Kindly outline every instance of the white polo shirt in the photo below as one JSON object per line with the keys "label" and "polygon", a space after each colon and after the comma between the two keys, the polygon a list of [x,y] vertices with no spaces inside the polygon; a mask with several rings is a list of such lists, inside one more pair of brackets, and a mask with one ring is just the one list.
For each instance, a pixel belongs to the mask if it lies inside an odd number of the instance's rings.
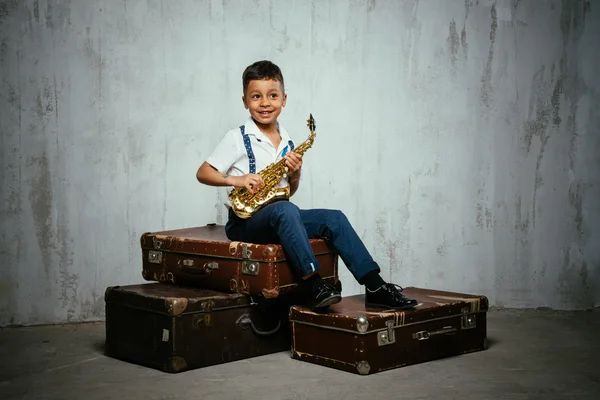
{"label": "white polo shirt", "polygon": [[[208,158],[207,157],[206,162],[216,168],[220,173],[227,174],[231,176],[241,176],[250,173],[250,161],[244,138],[239,127],[227,132]],[[269,138],[261,132],[251,117],[248,117],[244,125],[244,133],[248,136],[250,148],[253,154],[255,162],[255,175],[270,164],[279,161],[286,153],[290,151],[290,140],[295,148],[296,146],[287,131],[279,123],[279,128],[281,139],[280,145],[276,149]],[[277,187],[284,187],[288,185],[287,179],[283,178]],[[230,186],[226,188],[228,194],[234,188]],[[227,198],[225,205],[229,207],[230,205],[229,199]]]}

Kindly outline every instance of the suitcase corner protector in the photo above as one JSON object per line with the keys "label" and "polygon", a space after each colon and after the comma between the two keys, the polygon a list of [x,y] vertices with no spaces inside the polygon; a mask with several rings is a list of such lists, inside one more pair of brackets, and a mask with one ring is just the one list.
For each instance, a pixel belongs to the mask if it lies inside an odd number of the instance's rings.
{"label": "suitcase corner protector", "polygon": [[165,304],[168,314],[172,316],[177,316],[183,313],[187,307],[188,303],[188,299],[184,298],[167,297],[169,298],[165,298]]}
{"label": "suitcase corner protector", "polygon": [[371,371],[371,367],[368,362],[369,361],[364,360],[360,360],[356,365],[356,369],[359,375],[368,375]]}
{"label": "suitcase corner protector", "polygon": [[188,369],[188,367],[187,363],[184,358],[178,356],[174,356],[169,358],[165,366],[165,371],[171,373],[177,373],[182,372]]}
{"label": "suitcase corner protector", "polygon": [[280,291],[278,287],[276,287],[272,289],[262,289],[262,294],[264,298],[276,298],[280,295],[279,294]]}

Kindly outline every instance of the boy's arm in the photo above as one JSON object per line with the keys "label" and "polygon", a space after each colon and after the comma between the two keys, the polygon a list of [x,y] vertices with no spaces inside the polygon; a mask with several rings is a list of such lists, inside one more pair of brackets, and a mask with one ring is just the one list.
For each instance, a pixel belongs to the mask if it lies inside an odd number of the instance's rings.
{"label": "boy's arm", "polygon": [[215,168],[211,165],[205,161],[199,168],[196,175],[198,181],[201,183],[212,186],[235,186],[233,181],[235,181],[234,177],[221,173]]}
{"label": "boy's arm", "polygon": [[298,170],[291,174],[289,174],[290,194],[290,196],[293,196],[294,194],[298,189],[300,181],[301,170]]}
{"label": "boy's arm", "polygon": [[288,174],[288,182],[290,186],[290,196],[292,196],[297,190],[299,186],[301,173],[302,163],[302,156],[292,151],[285,155],[286,160],[286,164],[289,169]]}
{"label": "boy's arm", "polygon": [[229,130],[223,137],[212,153],[201,165],[197,171],[196,176],[197,180],[201,183],[212,186],[236,186],[237,180],[232,176],[228,176],[226,173],[239,157],[241,149],[238,130]]}
{"label": "boy's arm", "polygon": [[231,176],[222,173],[205,161],[198,170],[196,176],[198,181],[201,183],[212,186],[222,186],[245,187],[251,193],[253,193],[261,187],[264,183],[260,175],[254,174],[249,174],[241,176]]}

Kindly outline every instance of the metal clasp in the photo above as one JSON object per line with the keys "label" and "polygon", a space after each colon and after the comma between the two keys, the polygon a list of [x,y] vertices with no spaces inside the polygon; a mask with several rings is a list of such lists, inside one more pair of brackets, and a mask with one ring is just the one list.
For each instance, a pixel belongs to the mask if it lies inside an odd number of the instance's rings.
{"label": "metal clasp", "polygon": [[244,261],[242,267],[242,274],[251,275],[258,275],[259,270],[259,266],[258,263],[251,262],[247,261]]}
{"label": "metal clasp", "polygon": [[463,315],[461,317],[461,329],[465,330],[466,329],[471,329],[476,328],[476,316],[473,314],[469,314],[469,309],[467,308],[463,308],[462,311]]}
{"label": "metal clasp", "polygon": [[155,264],[161,264],[162,262],[162,253],[161,251],[149,250],[148,255],[148,262]]}
{"label": "metal clasp", "polygon": [[245,244],[242,244],[242,258],[246,260],[250,258],[253,252],[247,249],[247,244],[243,243]]}
{"label": "metal clasp", "polygon": [[156,239],[156,237],[152,237],[153,247],[156,249],[160,249],[162,247],[163,243],[162,241]]}
{"label": "metal clasp", "polygon": [[253,252],[247,249],[247,244],[242,244],[242,256],[244,261],[242,263],[242,271],[241,269],[242,274],[251,275],[258,275],[259,271],[259,266],[258,262],[254,262],[249,260]]}
{"label": "metal clasp", "polygon": [[381,346],[387,345],[395,343],[394,321],[395,320],[389,320],[385,322],[387,329],[383,331],[379,331],[377,337],[378,335],[378,345]]}
{"label": "metal clasp", "polygon": [[207,313],[201,313],[194,315],[193,320],[193,326],[196,328],[210,327],[212,323],[211,313],[209,312],[205,312]]}
{"label": "metal clasp", "polygon": [[476,328],[476,319],[475,315],[463,315],[461,319],[461,328],[464,329],[471,329]]}

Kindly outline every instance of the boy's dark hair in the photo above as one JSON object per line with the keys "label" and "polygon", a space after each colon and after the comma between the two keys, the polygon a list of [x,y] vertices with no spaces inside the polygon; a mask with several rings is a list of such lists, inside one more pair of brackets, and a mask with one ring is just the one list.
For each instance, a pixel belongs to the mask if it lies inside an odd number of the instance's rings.
{"label": "boy's dark hair", "polygon": [[244,71],[242,76],[243,84],[243,92],[245,96],[250,80],[262,80],[271,79],[280,82],[283,91],[285,94],[283,75],[279,67],[273,63],[267,60],[261,60],[263,61],[258,61],[248,66]]}

